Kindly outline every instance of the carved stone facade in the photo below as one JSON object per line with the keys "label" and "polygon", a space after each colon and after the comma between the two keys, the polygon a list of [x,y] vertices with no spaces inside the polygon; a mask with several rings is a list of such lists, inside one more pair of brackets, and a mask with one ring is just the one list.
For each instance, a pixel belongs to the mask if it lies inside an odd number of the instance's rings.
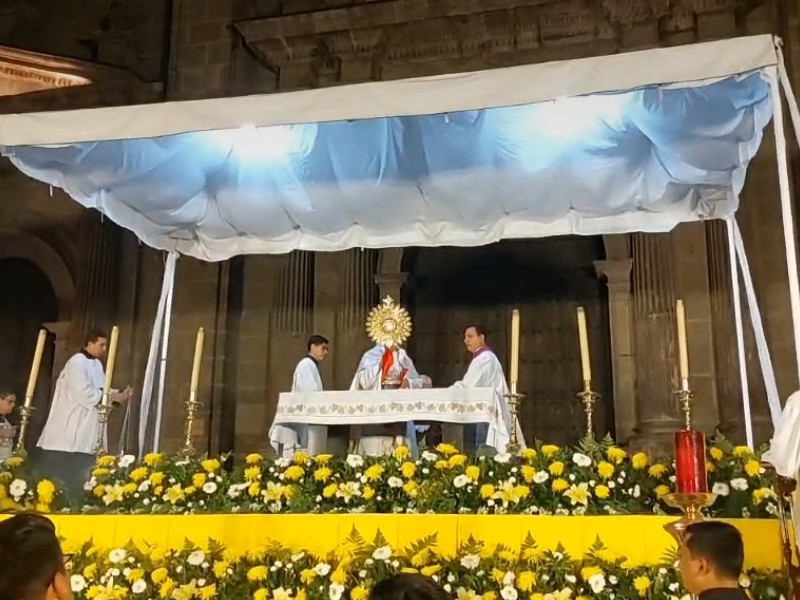
{"label": "carved stone facade", "polygon": [[[477,320],[488,325],[498,354],[505,360],[507,314],[512,303],[523,309],[523,391],[529,395],[522,413],[528,433],[570,441],[580,434],[582,419],[574,394],[580,383],[573,308],[587,306],[597,387],[604,397],[599,428],[614,430],[622,442],[642,445],[664,437],[678,423],[679,411],[669,391],[676,385],[674,358],[674,299],[687,300],[693,387],[697,393],[696,423],[710,432],[718,425],[735,437],[741,436],[741,399],[734,351],[726,237],[718,224],[694,224],[663,236],[610,236],[603,239],[524,242],[516,266],[525,276],[510,286],[497,286],[493,298],[475,298],[482,278],[466,268],[460,277],[434,268],[447,253],[446,266],[473,265],[483,251],[496,266],[509,245],[480,250],[373,251],[245,257],[221,264],[204,264],[184,257],[178,260],[164,424],[165,449],[176,449],[182,434],[182,413],[196,328],[205,326],[207,342],[201,393],[206,410],[197,439],[201,450],[266,450],[265,435],[279,392],[287,389],[308,335],[317,331],[331,338],[334,350],[321,369],[327,387],[345,389],[362,352],[368,347],[362,323],[366,309],[382,295],[398,296],[412,308],[416,320],[412,354],[438,385],[449,385],[467,366],[459,341],[464,325]],[[176,0],[168,3],[88,0],[79,7],[65,0],[0,1],[0,43],[71,57],[62,58],[0,48],[0,111],[76,107],[287,90],[471,70],[619,52],[759,33],[781,34],[795,82],[800,71],[800,3],[777,0],[475,0],[455,2],[436,0]],[[37,263],[53,287],[59,314],[47,316],[62,358],[75,339],[65,340],[63,332],[83,328],[104,309],[123,327],[124,345],[118,379],[140,387],[164,257],[140,246],[130,234],[118,231],[105,252],[79,235],[83,208],[2,166],[5,197],[0,206],[0,229],[39,240],[61,257],[67,271]],[[773,144],[767,135],[762,151],[750,170],[739,218],[751,261],[782,395],[796,389],[783,246],[781,242]],[[760,440],[771,432],[750,329],[746,327],[750,399]],[[79,265],[90,257],[103,280],[92,281]],[[0,263],[15,254],[0,236]],[[523,280],[560,281],[559,285],[525,287]],[[441,286],[462,287],[462,296],[446,298]],[[86,300],[92,289],[103,301]]]}

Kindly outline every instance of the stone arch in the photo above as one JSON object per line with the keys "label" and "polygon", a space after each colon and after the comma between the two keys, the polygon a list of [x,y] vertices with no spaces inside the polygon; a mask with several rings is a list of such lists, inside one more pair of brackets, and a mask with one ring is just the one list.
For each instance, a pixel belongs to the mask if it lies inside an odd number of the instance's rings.
{"label": "stone arch", "polygon": [[37,236],[25,232],[0,229],[0,260],[14,258],[19,258],[27,260],[38,267],[49,280],[55,294],[58,308],[59,320],[65,321],[70,319],[74,307],[76,292],[74,279],[62,257],[48,244]]}

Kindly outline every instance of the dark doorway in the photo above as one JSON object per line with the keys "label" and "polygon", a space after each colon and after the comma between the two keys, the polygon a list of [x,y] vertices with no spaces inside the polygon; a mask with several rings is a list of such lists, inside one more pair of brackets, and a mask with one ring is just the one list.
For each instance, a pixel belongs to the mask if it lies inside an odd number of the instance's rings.
{"label": "dark doorway", "polygon": [[521,313],[520,392],[526,394],[521,411],[522,426],[527,440],[539,439],[558,444],[575,443],[585,434],[585,416],[576,395],[582,385],[576,317],[576,307],[586,308],[592,359],[594,387],[603,397],[603,403],[595,408],[595,432],[613,432],[613,409],[607,292],[594,273],[593,261],[604,258],[603,239],[592,237],[564,237],[541,240],[506,241],[478,248],[436,248],[410,249],[405,253],[403,269],[412,276],[404,300],[414,316],[414,331],[409,348],[420,372],[432,376],[434,387],[444,387],[461,378],[470,360],[462,344],[464,326],[477,322],[486,327],[489,343],[507,370],[511,309],[517,306]]}

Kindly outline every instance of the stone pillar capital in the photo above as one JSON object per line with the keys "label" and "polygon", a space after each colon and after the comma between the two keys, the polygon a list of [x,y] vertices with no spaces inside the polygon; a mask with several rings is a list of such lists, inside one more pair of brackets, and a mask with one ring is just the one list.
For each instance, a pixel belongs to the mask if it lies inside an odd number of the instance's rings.
{"label": "stone pillar capital", "polygon": [[606,282],[611,293],[619,292],[630,293],[630,283],[633,261],[630,257],[625,259],[600,260],[594,261],[595,271],[598,277]]}
{"label": "stone pillar capital", "polygon": [[379,289],[380,298],[383,299],[388,295],[392,297],[396,302],[400,302],[402,286],[408,281],[408,272],[393,272],[391,273],[379,273],[375,275],[375,282]]}

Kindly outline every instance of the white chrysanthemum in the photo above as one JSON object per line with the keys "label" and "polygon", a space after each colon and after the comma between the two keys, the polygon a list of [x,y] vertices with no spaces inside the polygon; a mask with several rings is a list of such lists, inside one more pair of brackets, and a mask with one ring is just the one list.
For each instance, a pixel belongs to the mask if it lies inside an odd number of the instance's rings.
{"label": "white chrysanthemum", "polygon": [[388,559],[392,556],[392,550],[390,546],[383,546],[378,548],[373,552],[372,557],[374,560],[384,561]]}
{"label": "white chrysanthemum", "polygon": [[712,488],[712,493],[718,496],[725,497],[729,495],[730,491],[730,487],[726,483],[722,482],[715,482]]}
{"label": "white chrysanthemum", "polygon": [[440,458],[439,457],[438,455],[429,451],[423,451],[421,455],[422,460],[431,462],[436,461]]}
{"label": "white chrysanthemum", "polygon": [[215,482],[209,481],[203,485],[202,489],[204,493],[208,494],[212,494],[216,492],[218,488],[217,484]]}
{"label": "white chrysanthemum", "polygon": [[511,458],[511,454],[507,453],[499,453],[494,456],[494,461],[500,464],[506,464],[510,462]]}
{"label": "white chrysanthemum", "polygon": [[119,459],[118,464],[121,468],[126,468],[130,466],[134,463],[136,459],[133,455],[128,454],[123,456]]}
{"label": "white chrysanthemum", "polygon": [[364,462],[362,456],[353,454],[349,454],[346,459],[346,463],[352,468],[358,468],[362,466]]}
{"label": "white chrysanthemum", "polygon": [[147,590],[147,586],[146,582],[142,579],[138,579],[131,585],[131,590],[133,594],[142,594]]}
{"label": "white chrysanthemum", "polygon": [[577,452],[573,454],[572,459],[575,464],[580,467],[587,467],[591,466],[592,462],[591,458],[585,454]]}
{"label": "white chrysanthemum", "polygon": [[602,592],[606,588],[606,583],[604,574],[598,573],[590,576],[587,582],[592,589],[593,593],[598,594]]}
{"label": "white chrysanthemum", "polygon": [[399,488],[403,487],[404,483],[403,480],[395,476],[391,476],[387,481],[388,484],[390,488]]}
{"label": "white chrysanthemum", "polygon": [[109,553],[109,560],[112,564],[116,564],[120,563],[124,561],[127,555],[126,551],[122,548],[118,548],[113,550]]}
{"label": "white chrysanthemum", "polygon": [[83,576],[79,575],[72,575],[70,579],[71,590],[76,593],[82,592],[87,586],[86,581]]}
{"label": "white chrysanthemum", "polygon": [[533,479],[534,483],[541,484],[545,482],[549,479],[549,475],[548,472],[544,471],[539,471],[534,475]]}
{"label": "white chrysanthemum", "polygon": [[329,600],[341,600],[344,590],[344,586],[340,584],[335,583],[331,583],[329,587]]}
{"label": "white chrysanthemum", "polygon": [[500,590],[500,595],[503,600],[518,600],[518,592],[514,587],[510,586],[505,586]]}
{"label": "white chrysanthemum", "polygon": [[471,482],[470,478],[463,474],[462,474],[455,477],[453,481],[454,487],[459,488],[463,488]]}
{"label": "white chrysanthemum", "polygon": [[468,554],[461,558],[460,563],[462,567],[472,570],[476,569],[480,563],[480,557],[472,554]]}
{"label": "white chrysanthemum", "polygon": [[326,563],[319,563],[312,569],[318,576],[323,577],[327,576],[331,570],[331,566]]}
{"label": "white chrysanthemum", "polygon": [[748,484],[746,478],[735,478],[731,480],[730,484],[733,489],[739,491],[746,491],[748,488]]}
{"label": "white chrysanthemum", "polygon": [[28,488],[27,484],[24,480],[20,479],[16,479],[12,481],[9,487],[9,492],[14,499],[17,500],[23,496],[26,492]]}
{"label": "white chrysanthemum", "polygon": [[205,555],[203,551],[198,549],[194,551],[187,557],[187,561],[190,565],[197,566],[201,565],[205,560]]}

